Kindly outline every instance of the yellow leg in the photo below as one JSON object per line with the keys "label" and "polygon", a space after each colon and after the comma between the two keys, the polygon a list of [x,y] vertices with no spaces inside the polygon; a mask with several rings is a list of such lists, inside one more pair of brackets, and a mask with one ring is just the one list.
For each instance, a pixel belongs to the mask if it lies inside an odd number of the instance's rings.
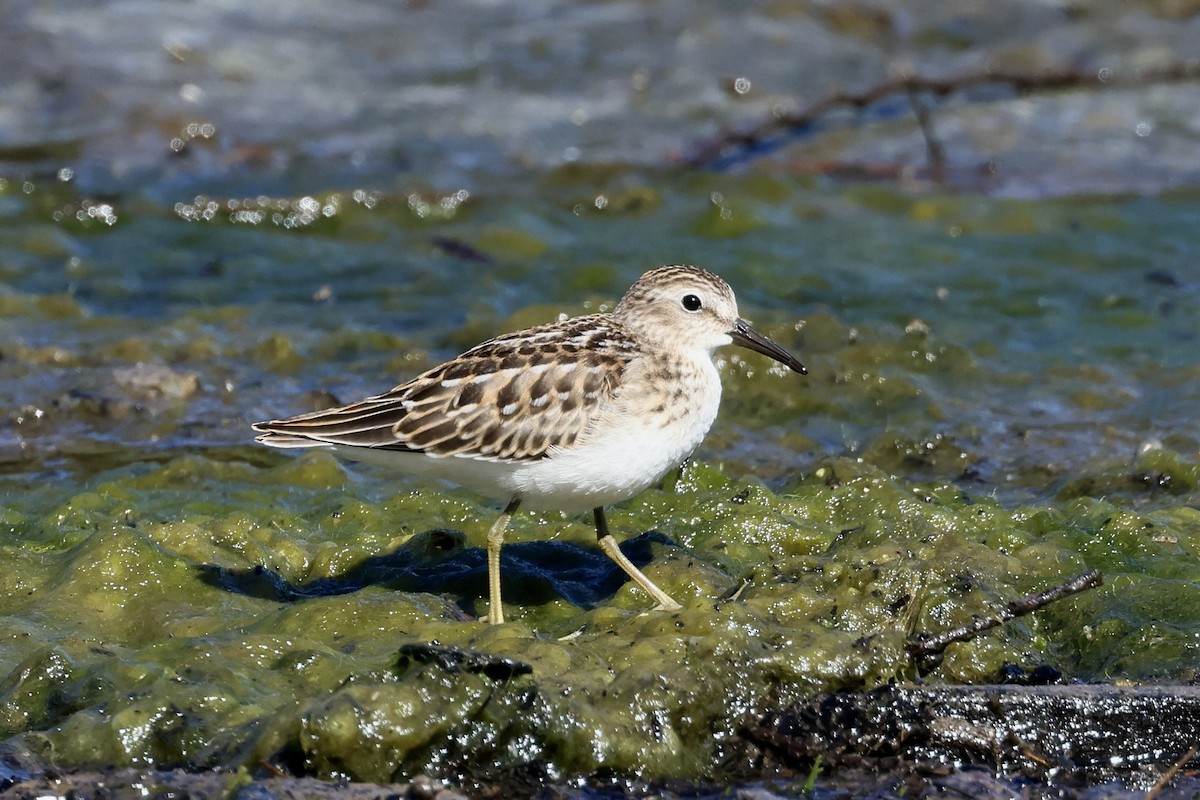
{"label": "yellow leg", "polygon": [[616,542],[609,532],[603,508],[599,506],[593,510],[599,548],[622,569],[658,603],[655,610],[668,611],[678,610],[683,607],[659,588],[632,563],[620,550]]}
{"label": "yellow leg", "polygon": [[489,603],[488,620],[491,625],[504,623],[501,594],[500,571],[500,553],[507,527],[520,505],[520,498],[513,498],[489,530],[487,537],[487,556],[489,587]]}

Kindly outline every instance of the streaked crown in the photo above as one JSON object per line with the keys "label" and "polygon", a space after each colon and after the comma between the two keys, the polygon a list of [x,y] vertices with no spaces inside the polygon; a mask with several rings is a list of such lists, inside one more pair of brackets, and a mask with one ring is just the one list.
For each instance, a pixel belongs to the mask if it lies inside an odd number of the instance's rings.
{"label": "streaked crown", "polygon": [[677,348],[681,343],[709,350],[730,343],[729,332],[738,320],[738,310],[733,290],[722,278],[704,269],[688,265],[671,265],[657,268],[646,273],[626,292],[613,313],[622,323],[652,341],[670,342]]}

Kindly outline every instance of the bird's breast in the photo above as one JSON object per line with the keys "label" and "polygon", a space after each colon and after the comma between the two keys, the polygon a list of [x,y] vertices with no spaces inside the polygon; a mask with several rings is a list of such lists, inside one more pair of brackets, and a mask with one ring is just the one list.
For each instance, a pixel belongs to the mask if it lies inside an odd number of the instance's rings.
{"label": "bird's breast", "polygon": [[661,450],[665,458],[675,464],[688,457],[702,441],[717,416],[721,397],[721,387],[719,375],[711,359],[704,357],[696,359],[653,361],[646,364],[640,375],[632,376],[629,384],[622,393],[618,407],[626,425],[646,432],[646,446]]}
{"label": "bird's breast", "polygon": [[719,377],[710,360],[696,364],[676,364],[625,376],[615,402],[569,447],[553,449],[547,459],[522,468],[513,480],[514,493],[524,498],[530,508],[582,509],[604,505],[631,497],[656,482],[662,475],[691,455],[704,438],[716,416],[721,396]]}

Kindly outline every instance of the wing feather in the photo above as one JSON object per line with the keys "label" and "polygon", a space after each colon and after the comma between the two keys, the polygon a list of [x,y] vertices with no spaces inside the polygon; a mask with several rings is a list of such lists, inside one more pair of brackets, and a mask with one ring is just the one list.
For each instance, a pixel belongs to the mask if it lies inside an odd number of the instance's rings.
{"label": "wing feather", "polygon": [[554,447],[568,447],[610,406],[619,390],[624,369],[640,352],[635,338],[612,316],[591,314],[494,338],[386,393],[345,406],[253,425],[262,443],[282,447],[319,446],[333,444],[420,452],[434,456],[456,456],[505,461],[527,461],[545,457]]}

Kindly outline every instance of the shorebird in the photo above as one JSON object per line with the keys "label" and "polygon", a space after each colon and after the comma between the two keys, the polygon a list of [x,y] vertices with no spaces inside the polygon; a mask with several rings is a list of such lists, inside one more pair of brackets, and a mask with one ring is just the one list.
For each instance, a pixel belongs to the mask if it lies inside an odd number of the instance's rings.
{"label": "shorebird", "polygon": [[722,385],[712,356],[716,348],[733,343],[764,354],[802,375],[808,370],[795,357],[740,318],[733,290],[718,275],[694,266],[672,264],[646,272],[625,294],[612,313],[580,316],[498,336],[386,392],[346,406],[254,424],[258,442],[278,448],[327,448],[346,458],[384,465],[409,474],[447,479],[508,504],[487,534],[490,623],[503,623],[499,556],[507,527],[519,508],[578,512],[592,509],[599,548],[656,601],[656,611],[682,608],[623,555],[609,531],[603,507],[638,494],[692,454],[707,433],[718,412]]}

